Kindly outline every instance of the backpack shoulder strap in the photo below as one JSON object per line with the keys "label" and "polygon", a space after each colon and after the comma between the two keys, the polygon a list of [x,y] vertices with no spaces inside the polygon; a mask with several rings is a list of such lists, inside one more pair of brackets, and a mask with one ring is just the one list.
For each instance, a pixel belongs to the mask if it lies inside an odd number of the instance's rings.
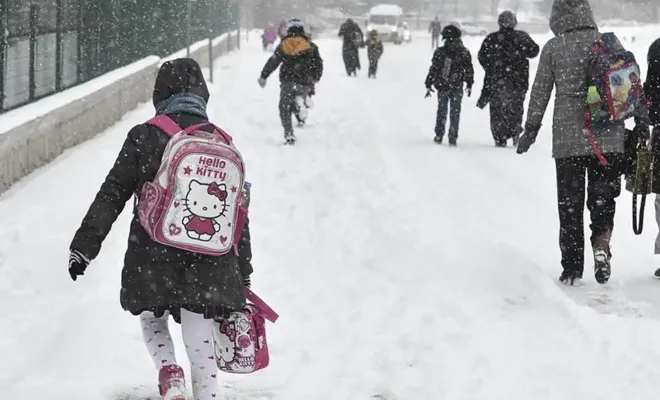
{"label": "backpack shoulder strap", "polygon": [[209,126],[214,128],[213,134],[221,136],[227,144],[233,144],[233,138],[223,130],[214,124],[210,122],[205,122],[193,125],[192,125],[185,129],[186,134],[189,134],[201,128]]}
{"label": "backpack shoulder strap", "polygon": [[147,121],[146,124],[153,126],[161,130],[171,137],[182,130],[180,126],[173,121],[169,116],[165,115],[158,115],[153,118]]}
{"label": "backpack shoulder strap", "polygon": [[[144,123],[156,127],[164,132],[169,136],[172,136],[180,132],[183,129],[167,115],[158,115]],[[232,144],[233,140],[231,136],[215,125],[209,122],[204,122],[199,124],[191,125],[185,129],[186,134],[190,134],[196,130],[206,126],[212,126],[214,129],[213,133],[221,136],[228,144]]]}

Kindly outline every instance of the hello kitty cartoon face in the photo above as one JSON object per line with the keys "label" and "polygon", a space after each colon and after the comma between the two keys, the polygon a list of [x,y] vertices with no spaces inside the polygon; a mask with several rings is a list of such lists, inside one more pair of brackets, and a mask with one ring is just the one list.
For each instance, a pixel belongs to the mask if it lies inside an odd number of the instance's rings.
{"label": "hello kitty cartoon face", "polygon": [[208,184],[203,184],[193,179],[189,186],[189,190],[184,200],[187,209],[192,215],[207,219],[214,219],[224,215],[228,209],[228,205],[226,201],[228,195],[225,184],[218,184],[214,182]]}
{"label": "hello kitty cartoon face", "polygon": [[235,359],[236,355],[236,351],[235,344],[232,342],[227,341],[217,348],[217,352],[218,358],[222,363],[227,364],[232,363]]}
{"label": "hello kitty cartoon face", "polygon": [[238,357],[238,354],[236,346],[236,328],[234,323],[227,320],[223,320],[219,328],[221,334],[215,344],[216,352],[216,357],[222,366],[230,369],[232,364],[236,362]]}
{"label": "hello kitty cartoon face", "polygon": [[[188,193],[183,201],[187,211],[191,214],[185,216],[182,221],[183,225],[188,237],[195,240],[203,242],[210,242],[215,235],[221,230],[221,225],[215,219],[225,215],[229,206],[226,201],[228,195],[225,184],[218,184],[214,182],[207,184],[203,184],[195,180],[190,182]],[[220,236],[220,239],[224,238],[226,241],[226,236]]]}

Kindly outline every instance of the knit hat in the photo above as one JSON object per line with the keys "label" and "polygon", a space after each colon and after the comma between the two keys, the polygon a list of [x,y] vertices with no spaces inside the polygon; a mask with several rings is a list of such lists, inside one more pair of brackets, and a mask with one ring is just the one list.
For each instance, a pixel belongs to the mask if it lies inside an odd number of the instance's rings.
{"label": "knit hat", "polygon": [[462,34],[461,30],[457,27],[453,25],[448,25],[443,28],[443,29],[441,34],[444,41],[445,40],[453,40],[460,39]]}
{"label": "knit hat", "polygon": [[498,21],[498,25],[502,28],[514,29],[517,25],[517,18],[515,14],[513,12],[509,11],[503,11],[499,16]]}
{"label": "knit hat", "polygon": [[287,28],[287,32],[290,33],[304,33],[305,29],[304,23],[299,19],[297,18],[292,18],[288,23]]}

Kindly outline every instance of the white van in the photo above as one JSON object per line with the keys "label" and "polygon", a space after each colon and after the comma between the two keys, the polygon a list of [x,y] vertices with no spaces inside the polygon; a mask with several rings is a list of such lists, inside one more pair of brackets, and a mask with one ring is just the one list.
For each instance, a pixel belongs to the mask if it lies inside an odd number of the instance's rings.
{"label": "white van", "polygon": [[399,28],[403,22],[404,14],[403,10],[400,6],[391,4],[381,4],[374,7],[369,11],[367,23],[367,29],[369,32],[376,29],[382,41],[390,41],[399,44],[403,41],[401,35]]}

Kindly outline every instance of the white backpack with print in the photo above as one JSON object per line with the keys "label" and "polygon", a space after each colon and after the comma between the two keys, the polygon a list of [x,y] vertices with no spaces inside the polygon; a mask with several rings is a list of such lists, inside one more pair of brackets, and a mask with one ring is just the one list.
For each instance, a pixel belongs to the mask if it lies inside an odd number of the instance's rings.
{"label": "white backpack with print", "polygon": [[[182,129],[169,117],[160,115],[147,122],[168,134],[171,138],[163,154],[161,165],[153,182],[148,182],[143,186],[137,208],[139,221],[152,240],[165,245],[197,253],[217,256],[226,254],[237,247],[247,216],[247,208],[242,206],[242,192],[245,176],[245,169],[242,156],[233,145],[229,135],[211,123],[203,123]],[[211,125],[215,130],[211,133],[200,129]]]}

